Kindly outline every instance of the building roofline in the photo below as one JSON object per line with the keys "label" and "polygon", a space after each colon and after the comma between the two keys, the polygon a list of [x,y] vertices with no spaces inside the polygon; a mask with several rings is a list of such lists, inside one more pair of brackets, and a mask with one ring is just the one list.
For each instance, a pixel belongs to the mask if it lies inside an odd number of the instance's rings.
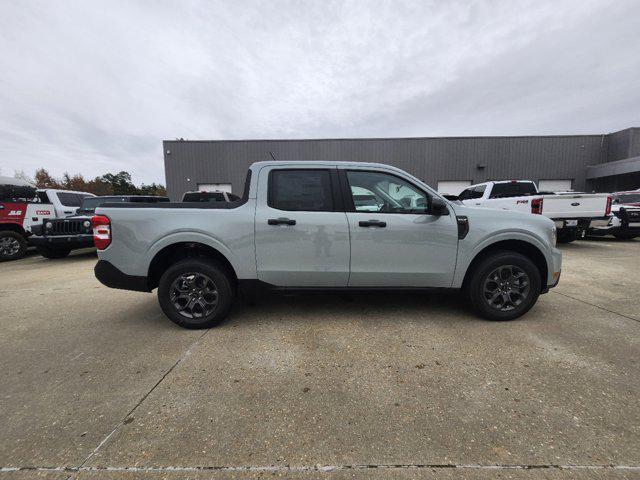
{"label": "building roofline", "polygon": [[338,138],[306,138],[294,139],[290,138],[282,139],[270,139],[266,138],[262,139],[245,139],[191,140],[187,139],[181,140],[163,140],[163,143],[212,143],[267,142],[305,142],[328,141],[349,141],[372,140],[413,140],[436,139],[501,139],[540,138],[566,138],[589,137],[603,137],[617,132],[609,133],[587,134],[551,135],[545,135],[487,136],[436,136],[414,137],[360,137]]}
{"label": "building roofline", "polygon": [[610,176],[627,174],[632,173],[640,173],[640,156],[637,156],[629,158],[587,166],[586,171],[586,179],[592,179]]}

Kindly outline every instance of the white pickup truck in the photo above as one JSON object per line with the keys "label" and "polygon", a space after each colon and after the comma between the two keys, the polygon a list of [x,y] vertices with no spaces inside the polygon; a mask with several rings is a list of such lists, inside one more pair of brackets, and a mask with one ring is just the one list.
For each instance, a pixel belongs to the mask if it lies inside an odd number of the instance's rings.
{"label": "white pickup truck", "polygon": [[539,192],[535,183],[531,181],[521,180],[509,180],[505,181],[491,181],[470,186],[457,197],[464,205],[475,207],[517,211],[543,215],[553,220],[558,230],[558,242],[567,243],[582,237],[588,228],[600,225],[606,225],[610,218],[612,197],[607,194],[593,194],[566,192],[559,194],[551,192]]}

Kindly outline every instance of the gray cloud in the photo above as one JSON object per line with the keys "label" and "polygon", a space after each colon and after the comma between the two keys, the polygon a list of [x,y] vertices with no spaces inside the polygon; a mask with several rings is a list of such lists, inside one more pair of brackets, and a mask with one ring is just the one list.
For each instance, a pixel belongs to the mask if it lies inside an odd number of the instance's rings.
{"label": "gray cloud", "polygon": [[640,124],[640,65],[639,2],[632,0],[611,2],[595,0],[546,1],[381,2],[372,0],[359,2],[272,1],[268,2],[3,2],[0,8],[0,167],[5,175],[18,168],[30,172],[43,165],[57,175],[66,170],[91,176],[121,169],[132,171],[135,181],[164,181],[161,140],[179,137],[201,139],[351,137],[355,136],[520,135],[606,132]]}

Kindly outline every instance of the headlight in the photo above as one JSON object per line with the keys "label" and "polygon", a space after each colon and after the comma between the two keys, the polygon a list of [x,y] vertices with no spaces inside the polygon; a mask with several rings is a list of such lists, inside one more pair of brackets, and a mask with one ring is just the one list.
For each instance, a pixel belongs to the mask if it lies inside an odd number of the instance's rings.
{"label": "headlight", "polygon": [[91,226],[91,222],[87,220],[83,222],[83,224],[85,228],[89,228]]}
{"label": "headlight", "polygon": [[45,225],[46,229],[51,229],[53,225],[52,222],[46,222]]}
{"label": "headlight", "polygon": [[557,229],[554,225],[551,230],[550,240],[553,247],[557,246],[556,245],[557,239]]}

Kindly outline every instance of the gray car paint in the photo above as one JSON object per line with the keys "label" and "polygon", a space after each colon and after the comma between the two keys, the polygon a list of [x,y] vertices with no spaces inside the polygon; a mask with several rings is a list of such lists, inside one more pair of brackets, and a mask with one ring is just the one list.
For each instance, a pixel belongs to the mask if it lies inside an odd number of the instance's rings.
{"label": "gray car paint", "polygon": [[[520,240],[536,246],[545,257],[549,273],[547,284],[551,286],[557,281],[552,274],[561,270],[561,252],[552,245],[553,221],[543,216],[469,207],[449,202],[420,180],[395,167],[371,163],[311,161],[257,162],[251,166],[252,173],[247,202],[234,209],[162,208],[129,208],[99,207],[96,213],[109,216],[112,226],[112,242],[108,248],[98,252],[99,258],[110,262],[125,274],[136,276],[147,276],[152,259],[164,248],[178,242],[193,242],[205,244],[217,250],[228,259],[239,279],[258,279],[281,286],[391,286],[460,287],[470,263],[480,251],[493,243],[504,240]],[[267,206],[267,172],[275,168],[321,168],[366,169],[394,173],[447,204],[450,214],[446,216],[328,212],[283,212]],[[355,228],[360,217],[374,218],[385,216],[389,227],[375,231]],[[455,219],[457,215],[468,216],[470,226],[468,235],[460,242],[454,234],[457,230]],[[295,226],[267,225],[267,218],[294,216],[301,219]]]}

